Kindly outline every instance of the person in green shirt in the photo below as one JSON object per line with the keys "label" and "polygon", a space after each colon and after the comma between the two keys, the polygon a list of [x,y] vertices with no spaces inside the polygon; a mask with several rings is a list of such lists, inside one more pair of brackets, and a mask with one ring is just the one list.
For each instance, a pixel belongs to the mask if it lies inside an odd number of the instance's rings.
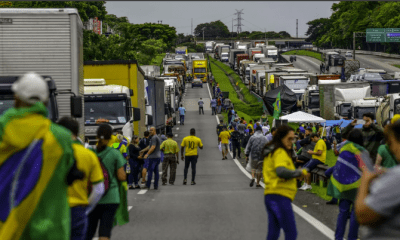
{"label": "person in green shirt", "polygon": [[111,235],[111,231],[113,227],[114,217],[120,203],[119,187],[118,182],[126,181],[126,174],[124,168],[126,161],[118,150],[108,146],[112,133],[112,129],[110,125],[106,124],[101,124],[97,131],[98,144],[95,153],[106,169],[108,173],[109,181],[109,187],[105,194],[98,203],[98,204],[88,216],[88,226],[86,239],[92,239],[97,229],[98,222],[100,221],[99,238],[102,239],[110,239]]}

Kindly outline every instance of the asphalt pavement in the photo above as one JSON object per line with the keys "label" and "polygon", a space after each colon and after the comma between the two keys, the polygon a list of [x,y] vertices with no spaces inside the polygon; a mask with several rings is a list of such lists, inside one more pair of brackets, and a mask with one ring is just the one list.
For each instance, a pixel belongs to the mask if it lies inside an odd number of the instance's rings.
{"label": "asphalt pavement", "polygon": [[[158,190],[154,190],[152,185],[150,190],[129,190],[128,199],[130,222],[123,226],[118,226],[113,229],[112,238],[120,240],[131,239],[144,239],[148,240],[157,239],[169,240],[206,239],[227,239],[231,240],[256,239],[265,239],[267,234],[268,218],[265,210],[263,189],[250,188],[248,174],[240,165],[239,161],[232,159],[229,155],[228,160],[221,160],[222,156],[218,148],[216,130],[217,121],[216,116],[212,116],[209,104],[209,93],[206,84],[201,88],[191,88],[188,83],[183,104],[187,111],[184,125],[177,124],[172,130],[179,145],[183,138],[188,135],[191,128],[195,128],[197,136],[201,138],[204,146],[203,150],[199,150],[199,157],[197,165],[196,185],[183,185],[183,161],[178,165],[175,185],[162,186],[160,178]],[[318,219],[307,214],[308,209],[302,206],[294,206],[298,233],[298,239],[316,240],[333,239],[333,226],[327,226]],[[197,102],[201,96],[205,102],[204,115],[199,115]],[[316,196],[310,193],[299,193],[305,194],[303,198],[311,207]],[[188,181],[191,177],[191,172],[189,168]],[[279,239],[285,239],[282,233]]]}

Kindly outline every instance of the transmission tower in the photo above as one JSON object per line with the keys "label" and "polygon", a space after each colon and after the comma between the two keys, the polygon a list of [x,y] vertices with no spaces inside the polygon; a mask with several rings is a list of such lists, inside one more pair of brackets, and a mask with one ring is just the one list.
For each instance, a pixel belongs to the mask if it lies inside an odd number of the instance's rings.
{"label": "transmission tower", "polygon": [[234,26],[237,26],[237,32],[238,34],[242,32],[241,26],[245,26],[241,23],[242,22],[240,21],[245,19],[241,18],[241,14],[245,14],[243,13],[243,9],[241,10],[240,11],[235,9],[237,12],[234,14],[238,16],[237,17],[235,20],[237,20],[237,24]]}

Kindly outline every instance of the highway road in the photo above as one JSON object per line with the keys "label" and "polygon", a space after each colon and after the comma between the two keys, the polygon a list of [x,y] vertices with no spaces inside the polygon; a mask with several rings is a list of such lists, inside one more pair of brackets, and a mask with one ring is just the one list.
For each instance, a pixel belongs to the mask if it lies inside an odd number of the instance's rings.
{"label": "highway road", "polygon": [[[137,239],[156,240],[219,239],[239,240],[246,239],[265,239],[267,234],[268,218],[265,210],[263,189],[249,188],[249,173],[243,168],[244,159],[234,160],[230,157],[226,160],[221,160],[222,156],[218,149],[216,130],[217,121],[216,116],[212,116],[209,106],[210,97],[208,88],[205,83],[203,88],[188,88],[184,97],[184,105],[187,110],[185,125],[176,125],[173,130],[176,141],[180,144],[183,137],[188,136],[190,128],[195,128],[197,136],[201,138],[205,148],[199,151],[199,157],[197,166],[196,185],[183,185],[183,171],[184,165],[182,161],[178,166],[175,185],[162,186],[160,179],[159,190],[129,190],[128,199],[130,222],[123,226],[118,226],[113,229],[112,239],[124,240]],[[333,239],[338,206],[326,206],[324,201],[310,192],[298,192],[294,204],[295,215],[298,233],[298,239],[316,240]],[[197,102],[201,96],[205,102],[204,115],[199,115]],[[188,180],[191,176],[191,171],[189,170]],[[284,239],[283,233],[279,239]]]}

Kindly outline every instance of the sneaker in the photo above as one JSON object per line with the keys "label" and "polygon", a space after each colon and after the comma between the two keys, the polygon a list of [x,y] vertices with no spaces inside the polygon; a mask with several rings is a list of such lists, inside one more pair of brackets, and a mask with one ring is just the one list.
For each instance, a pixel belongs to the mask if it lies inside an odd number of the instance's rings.
{"label": "sneaker", "polygon": [[195,185],[196,184],[193,180],[191,183],[191,185]]}
{"label": "sneaker", "polygon": [[187,184],[187,180],[185,179],[183,183],[183,185],[186,185]]}
{"label": "sneaker", "polygon": [[166,183],[162,183],[163,186],[168,185]]}
{"label": "sneaker", "polygon": [[154,187],[154,190],[158,190],[158,187]]}
{"label": "sneaker", "polygon": [[132,185],[128,187],[130,188],[128,189],[135,189],[135,186],[134,188]]}
{"label": "sneaker", "polygon": [[251,179],[250,186],[251,187],[255,186],[254,185],[255,179]]}
{"label": "sneaker", "polygon": [[311,190],[312,188],[312,186],[311,185],[307,185],[304,189],[301,190]]}
{"label": "sneaker", "polygon": [[223,157],[222,160],[225,160],[225,157]]}
{"label": "sneaker", "polygon": [[134,187],[136,188],[134,189],[140,189],[142,188],[138,185]]}
{"label": "sneaker", "polygon": [[298,189],[303,190],[304,190],[304,188],[308,185],[305,183]]}

